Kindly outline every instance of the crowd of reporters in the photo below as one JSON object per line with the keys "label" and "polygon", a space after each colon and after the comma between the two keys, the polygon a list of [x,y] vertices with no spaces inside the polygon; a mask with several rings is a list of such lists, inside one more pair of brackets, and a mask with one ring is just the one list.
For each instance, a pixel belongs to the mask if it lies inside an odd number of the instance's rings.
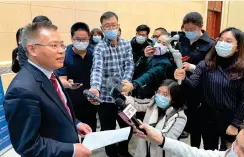
{"label": "crowd of reporters", "polygon": [[[243,144],[243,131],[238,135],[238,130],[243,122],[244,116],[243,92],[244,50],[244,36],[242,31],[233,27],[228,28],[222,31],[216,40],[210,37],[203,27],[203,18],[198,12],[187,13],[183,19],[181,29],[185,35],[175,42],[171,43],[166,42],[170,35],[164,27],[155,28],[152,38],[149,38],[150,28],[143,24],[136,28],[136,34],[130,42],[124,39],[118,22],[118,16],[112,12],[106,12],[101,17],[101,29],[95,28],[91,31],[87,23],[77,22],[70,29],[72,45],[67,46],[64,66],[56,71],[72,102],[76,118],[90,126],[96,132],[97,120],[96,116],[98,112],[102,130],[116,129],[116,119],[121,127],[129,126],[117,115],[118,110],[114,104],[107,87],[109,83],[107,78],[118,77],[122,82],[121,91],[125,95],[127,104],[132,104],[137,110],[137,118],[146,123],[141,126],[147,131],[147,136],[138,131],[137,135],[143,139],[138,139],[135,157],[157,157],[184,156],[186,152],[189,156],[222,156],[215,152],[206,152],[191,148],[178,141],[184,129],[190,133],[191,145],[199,148],[202,138],[204,149],[210,150],[219,150],[224,151],[228,150],[227,154],[236,153],[239,157],[243,156],[237,148],[236,136],[240,136],[238,142]],[[16,35],[18,47],[13,52],[13,61],[12,70],[17,73],[27,60],[27,54],[21,44],[21,28]],[[106,147],[106,154],[111,157],[119,156],[126,157],[133,156],[129,153],[128,144],[133,132],[131,132],[129,140],[118,144]],[[169,43],[181,52],[184,69],[177,69],[172,55],[168,48]],[[99,105],[91,99],[87,99],[82,93],[85,89],[89,89],[97,96],[105,101]],[[31,22],[45,22],[52,23],[46,16],[38,16]],[[176,80],[182,80],[182,85],[177,84]],[[219,139],[222,140],[219,148]],[[175,148],[178,144],[179,149]]]}

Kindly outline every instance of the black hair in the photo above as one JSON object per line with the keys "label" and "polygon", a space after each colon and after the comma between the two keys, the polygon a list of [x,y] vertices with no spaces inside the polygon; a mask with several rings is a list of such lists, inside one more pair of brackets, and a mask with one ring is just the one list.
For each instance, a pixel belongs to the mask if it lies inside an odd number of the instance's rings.
{"label": "black hair", "polygon": [[19,28],[17,32],[16,33],[16,40],[18,46],[20,38],[21,37],[23,28]]}
{"label": "black hair", "polygon": [[197,12],[191,12],[187,14],[186,14],[184,18],[183,19],[183,25],[185,24],[192,23],[197,26],[200,27],[204,26],[203,25],[203,18],[201,14]]}
{"label": "black hair", "polygon": [[166,29],[162,27],[159,27],[154,30],[156,31],[161,31],[161,34],[168,34],[167,30]]}
{"label": "black hair", "polygon": [[89,35],[90,35],[90,31],[89,27],[86,23],[80,22],[76,22],[78,23],[73,24],[71,28],[71,36],[73,37],[75,32],[79,30],[82,30],[87,32],[88,34]]}
{"label": "black hair", "polygon": [[171,96],[171,105],[174,109],[178,110],[184,106],[184,101],[183,97],[184,98],[182,94],[183,94],[183,93],[180,86],[179,86],[177,82],[171,79],[167,79],[165,80],[164,80],[160,86],[167,86]]}
{"label": "black hair", "polygon": [[32,20],[32,23],[37,22],[46,22],[52,24],[52,22],[48,17],[41,15],[37,16]]}
{"label": "black hair", "polygon": [[136,29],[136,32],[142,31],[146,31],[148,36],[149,32],[150,34],[150,29],[147,25],[141,24],[143,25],[139,25]]}
{"label": "black hair", "polygon": [[115,17],[118,21],[118,17],[117,14],[113,13],[115,12],[107,11],[109,12],[105,12],[100,18],[100,23],[102,23],[104,19],[108,19],[114,16],[115,16]]}

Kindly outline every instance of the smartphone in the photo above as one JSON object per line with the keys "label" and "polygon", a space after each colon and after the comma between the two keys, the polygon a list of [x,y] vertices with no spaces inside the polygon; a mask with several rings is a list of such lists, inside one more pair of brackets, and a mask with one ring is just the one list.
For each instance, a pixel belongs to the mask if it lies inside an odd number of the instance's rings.
{"label": "smartphone", "polygon": [[161,55],[161,48],[159,47],[154,47],[155,51],[154,50],[154,55]]}

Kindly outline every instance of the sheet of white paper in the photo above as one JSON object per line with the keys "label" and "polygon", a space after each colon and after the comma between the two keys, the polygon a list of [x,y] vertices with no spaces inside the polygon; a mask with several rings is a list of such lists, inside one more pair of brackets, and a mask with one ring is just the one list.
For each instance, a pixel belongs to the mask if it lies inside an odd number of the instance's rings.
{"label": "sheet of white paper", "polygon": [[125,127],[127,128],[124,128],[116,130],[111,130],[98,132],[94,132],[86,135],[85,138],[82,143],[85,147],[92,151],[93,150],[107,146],[115,143],[123,141],[128,140],[128,138],[130,131],[131,128],[129,127]]}

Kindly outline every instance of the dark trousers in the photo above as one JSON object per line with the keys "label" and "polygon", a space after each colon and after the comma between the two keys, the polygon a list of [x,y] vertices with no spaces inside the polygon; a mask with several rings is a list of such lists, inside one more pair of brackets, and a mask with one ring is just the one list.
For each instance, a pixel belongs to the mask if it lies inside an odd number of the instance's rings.
{"label": "dark trousers", "polygon": [[226,130],[227,128],[230,124],[232,117],[232,113],[231,113],[228,111],[211,110],[210,108],[204,108],[202,114],[201,125],[202,123],[202,135],[204,147],[204,149],[208,150],[212,150],[219,149],[219,139],[221,139],[221,145],[220,150],[221,150],[225,151],[230,145],[230,144],[234,142],[235,138],[235,136],[230,136],[226,134]]}
{"label": "dark trousers", "polygon": [[[226,151],[231,145],[234,141],[235,140],[235,136],[231,136],[226,134],[219,134],[216,129],[214,129],[213,123],[206,123],[208,124],[204,124],[202,135],[204,147],[205,150],[215,150]],[[219,139],[221,139],[221,144],[219,149],[219,147]]]}
{"label": "dark trousers", "polygon": [[96,132],[97,123],[96,114],[98,109],[97,106],[92,104],[86,100],[82,101],[81,100],[80,104],[74,104],[74,107],[75,117],[80,121],[87,124],[91,127],[93,132]]}
{"label": "dark trousers", "polygon": [[200,112],[201,112],[200,108],[188,108],[186,112],[187,118],[188,118],[187,125],[185,130],[189,132],[190,134],[190,142],[192,147],[195,147],[200,148],[202,133],[200,120],[201,116],[200,118]]}
{"label": "dark trousers", "polygon": [[[116,118],[120,127],[121,128],[128,127],[128,123],[127,125],[118,115],[118,108],[112,103],[104,103],[100,104],[98,112],[100,120],[101,127],[101,131],[108,130],[114,130],[116,127]],[[118,143],[118,145],[115,144],[105,147],[105,149],[107,156],[112,157],[116,157],[118,152],[119,153],[122,155],[128,153],[128,145],[130,140],[132,136],[132,129],[128,140]]]}
{"label": "dark trousers", "polygon": [[200,120],[201,118],[201,110],[200,103],[201,98],[199,93],[199,89],[197,88],[196,90],[190,89],[184,89],[186,90],[185,93],[187,93],[185,97],[186,97],[186,104],[187,108],[185,111],[185,113],[187,117],[187,122],[186,126],[184,130],[190,133],[190,140],[191,146],[195,147],[200,148],[202,133]]}

